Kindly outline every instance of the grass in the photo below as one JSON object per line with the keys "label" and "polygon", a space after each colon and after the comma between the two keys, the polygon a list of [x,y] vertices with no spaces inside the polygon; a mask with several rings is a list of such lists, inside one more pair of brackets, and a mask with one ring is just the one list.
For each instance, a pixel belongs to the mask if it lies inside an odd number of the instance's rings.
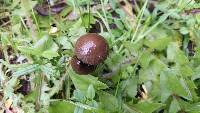
{"label": "grass", "polygon": [[[52,10],[48,10],[51,6],[47,5],[46,12],[51,12],[46,16],[39,15],[34,8],[37,4],[42,4],[42,0],[25,0],[19,1],[5,0],[0,2],[0,95],[0,112],[15,112],[35,113],[33,112],[46,113],[138,113],[199,113],[200,93],[200,59],[200,38],[200,12],[193,12],[200,7],[198,0],[154,0],[136,0],[131,2],[124,0],[125,5],[117,0],[65,0],[66,5],[64,9],[56,14]],[[96,71],[88,75],[79,75],[73,71],[70,65],[70,60],[74,55],[74,45],[77,39],[90,31],[100,34],[106,39],[109,45],[109,56],[103,63],[98,65]],[[59,29],[53,33],[49,33],[53,27]],[[58,6],[56,10],[63,7]],[[24,83],[20,81],[29,81]],[[129,8],[133,7],[133,11]],[[53,4],[60,4],[56,2]],[[153,5],[153,12],[151,9]]]}

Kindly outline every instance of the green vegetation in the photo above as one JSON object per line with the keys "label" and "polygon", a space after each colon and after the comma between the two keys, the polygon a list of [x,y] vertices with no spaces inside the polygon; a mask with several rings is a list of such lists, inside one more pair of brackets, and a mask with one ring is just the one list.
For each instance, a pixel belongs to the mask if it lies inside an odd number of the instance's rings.
{"label": "green vegetation", "polygon": [[[95,113],[200,113],[200,12],[200,0],[57,0],[47,0],[31,0],[0,0],[0,112],[13,113]],[[94,72],[87,75],[80,75],[75,72],[70,65],[70,61],[74,54],[75,44],[78,38],[87,33],[97,33],[105,38],[109,46],[109,54],[106,60],[102,63],[98,64]]]}

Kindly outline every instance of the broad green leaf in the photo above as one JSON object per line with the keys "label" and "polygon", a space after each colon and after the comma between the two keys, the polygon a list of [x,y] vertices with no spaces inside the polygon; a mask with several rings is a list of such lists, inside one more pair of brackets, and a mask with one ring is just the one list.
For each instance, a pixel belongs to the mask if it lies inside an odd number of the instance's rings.
{"label": "broad green leaf", "polygon": [[33,47],[41,51],[43,51],[47,50],[52,47],[53,43],[53,41],[49,36],[45,35],[35,43]]}
{"label": "broad green leaf", "polygon": [[119,112],[119,108],[120,106],[119,102],[116,97],[108,93],[104,92],[102,92],[98,93],[98,94],[100,102],[100,105],[101,109],[102,109],[106,111],[111,113],[115,112]]}
{"label": "broad green leaf", "polygon": [[62,45],[62,49],[72,49],[73,48],[72,44],[71,44],[69,39],[67,38],[69,37],[62,36],[55,39],[59,42],[58,43]]}
{"label": "broad green leaf", "polygon": [[145,40],[144,44],[145,42],[145,46],[146,45],[151,48],[159,50],[161,50],[165,49],[171,40],[172,40],[171,37],[166,37],[162,38],[154,39],[153,41],[149,40]]}
{"label": "broad green leaf", "polygon": [[125,91],[129,97],[135,98],[134,97],[136,96],[137,92],[137,84],[138,82],[136,77],[133,77],[123,82],[121,82],[123,86],[124,84],[125,86]]}
{"label": "broad green leaf", "polygon": [[68,102],[64,101],[53,101],[55,102],[51,102],[49,106],[49,110],[48,108],[49,112],[50,113],[73,113],[75,108],[75,105],[72,104]]}
{"label": "broad green leaf", "polygon": [[165,80],[164,78],[162,82],[164,83],[162,84],[165,84],[168,90],[169,90],[173,93],[183,97],[184,98],[190,100],[192,99],[190,92],[189,94],[190,90],[189,92],[188,87],[186,90],[185,85],[184,83],[183,85],[180,79],[179,80],[175,72],[172,71],[174,70],[167,70],[165,71],[161,74],[165,74],[162,76],[166,76]]}
{"label": "broad green leaf", "polygon": [[136,108],[138,112],[139,111],[142,113],[151,113],[156,110],[163,106],[164,106],[164,104],[151,102],[146,101],[142,101],[136,104],[132,105],[131,105],[135,110]]}
{"label": "broad green leaf", "polygon": [[143,113],[139,111],[132,106],[131,106],[127,104],[123,103],[122,107],[125,112],[126,113]]}
{"label": "broad green leaf", "polygon": [[174,60],[181,65],[183,65],[189,62],[188,58],[186,56],[183,51],[179,50],[176,54],[176,58]]}
{"label": "broad green leaf", "polygon": [[57,53],[58,47],[56,43],[55,42],[54,43],[52,39],[45,35],[46,36],[44,36],[39,40],[35,43],[33,47],[18,47],[18,48],[22,53],[30,55],[34,55],[40,57],[41,57],[41,56],[45,58],[52,59],[54,57],[56,57],[60,55]]}
{"label": "broad green leaf", "polygon": [[179,67],[180,69],[180,73],[185,77],[191,77],[194,73],[192,69],[193,68],[188,65],[184,65]]}
{"label": "broad green leaf", "polygon": [[176,57],[179,47],[178,43],[173,42],[169,44],[167,50],[167,58],[169,61],[173,61],[178,57]]}
{"label": "broad green leaf", "polygon": [[94,85],[89,85],[87,92],[87,93],[86,97],[90,99],[93,99],[95,96],[95,90],[93,86]]}
{"label": "broad green leaf", "polygon": [[109,58],[107,58],[107,60],[105,62],[108,66],[110,69],[114,69],[116,66],[116,65],[120,63],[121,60],[122,62],[123,57],[119,54],[111,53]]}
{"label": "broad green leaf", "polygon": [[[140,77],[139,75],[140,82],[143,82],[151,80],[153,81],[157,81],[158,77],[158,76],[161,72],[162,71],[167,67],[162,61],[156,58],[153,58],[155,59],[151,61],[149,65],[148,63],[149,66],[145,68],[142,68],[139,72]],[[146,58],[148,59],[147,55]]]}
{"label": "broad green leaf", "polygon": [[139,61],[141,65],[141,67],[145,67],[144,68],[148,67],[148,66],[151,60],[152,61],[154,57],[149,51],[147,51],[143,53]]}
{"label": "broad green leaf", "polygon": [[161,102],[165,102],[169,97],[172,93],[167,87],[166,87],[168,83],[166,82],[167,80],[167,76],[162,72],[160,75],[160,82],[161,96]]}
{"label": "broad green leaf", "polygon": [[160,28],[158,28],[152,31],[151,34],[150,33],[146,39],[144,39],[144,44],[150,48],[158,50],[162,50],[166,48],[168,44],[172,41],[172,37],[171,36],[167,34],[167,30],[163,29],[160,25]]}
{"label": "broad green leaf", "polygon": [[49,50],[47,50],[43,52],[42,55],[44,58],[53,59],[51,58],[56,57],[60,55],[55,51]]}
{"label": "broad green leaf", "polygon": [[168,46],[167,51],[167,59],[170,61],[178,63],[181,65],[185,64],[189,62],[183,51],[180,50],[179,47],[178,43],[172,42],[174,43],[170,43]]}
{"label": "broad green leaf", "polygon": [[86,93],[88,88],[90,84],[92,84],[96,90],[105,89],[109,87],[105,84],[99,81],[98,78],[94,77],[90,75],[84,75],[86,76],[76,74],[70,67],[69,71],[69,75],[72,80],[72,81],[74,84],[77,90],[78,89],[80,90],[84,93]]}

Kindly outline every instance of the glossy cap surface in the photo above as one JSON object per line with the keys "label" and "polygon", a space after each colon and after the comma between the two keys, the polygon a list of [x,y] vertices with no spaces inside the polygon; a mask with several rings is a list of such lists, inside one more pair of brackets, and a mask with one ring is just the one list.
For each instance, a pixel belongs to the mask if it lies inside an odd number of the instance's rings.
{"label": "glossy cap surface", "polygon": [[75,45],[75,53],[78,59],[80,60],[84,63],[92,65],[96,65],[102,62],[107,58],[108,54],[108,48],[109,50],[108,44],[105,39],[101,36],[95,33],[90,33],[86,34],[80,37],[77,41]]}
{"label": "glossy cap surface", "polygon": [[72,68],[77,74],[84,75],[85,73],[85,75],[93,72],[96,68],[96,66],[85,64],[79,60],[78,60],[76,56],[75,56],[71,59],[70,63]]}

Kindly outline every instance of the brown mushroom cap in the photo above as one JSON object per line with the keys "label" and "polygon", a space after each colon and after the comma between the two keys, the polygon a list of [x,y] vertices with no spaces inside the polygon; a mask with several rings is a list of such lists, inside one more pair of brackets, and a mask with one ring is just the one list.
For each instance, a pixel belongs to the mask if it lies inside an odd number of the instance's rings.
{"label": "brown mushroom cap", "polygon": [[80,61],[80,59],[79,61],[75,55],[71,60],[70,62],[71,66],[76,73],[81,75],[85,74],[85,75],[93,72],[96,68],[96,66],[85,64]]}
{"label": "brown mushroom cap", "polygon": [[107,58],[108,54],[108,48],[109,50],[108,44],[105,39],[101,36],[95,33],[90,33],[86,34],[80,37],[77,41],[75,45],[75,53],[78,59],[82,61],[83,63],[92,65],[96,65],[102,62]]}

